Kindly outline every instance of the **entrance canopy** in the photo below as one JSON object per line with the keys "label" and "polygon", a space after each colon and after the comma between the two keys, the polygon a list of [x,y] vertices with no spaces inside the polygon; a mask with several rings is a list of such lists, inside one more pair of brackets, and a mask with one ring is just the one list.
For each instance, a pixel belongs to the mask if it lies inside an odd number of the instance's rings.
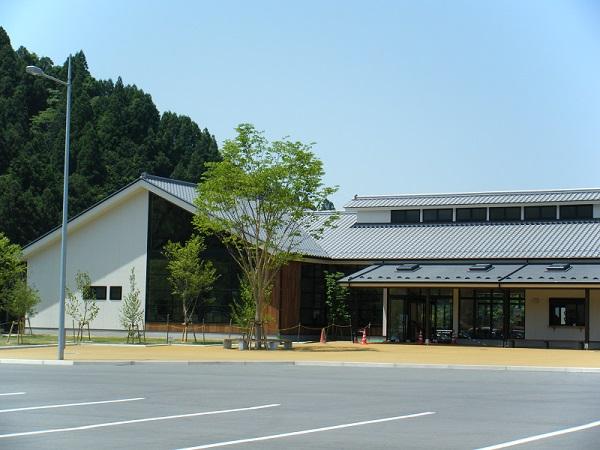
{"label": "entrance canopy", "polygon": [[514,288],[519,287],[542,288],[546,287],[587,288],[600,288],[600,264],[559,262],[539,263],[520,263],[486,262],[453,264],[447,263],[393,263],[389,262],[370,266],[341,279],[338,283],[351,287],[386,287],[403,286],[426,287],[475,287]]}

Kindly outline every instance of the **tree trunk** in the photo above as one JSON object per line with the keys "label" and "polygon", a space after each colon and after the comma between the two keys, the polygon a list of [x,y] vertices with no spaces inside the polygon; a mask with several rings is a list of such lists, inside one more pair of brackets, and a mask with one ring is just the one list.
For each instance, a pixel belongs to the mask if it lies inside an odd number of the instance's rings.
{"label": "tree trunk", "polygon": [[255,324],[255,329],[256,349],[262,349],[263,334],[262,313],[262,309],[263,293],[256,282],[255,297],[256,301]]}

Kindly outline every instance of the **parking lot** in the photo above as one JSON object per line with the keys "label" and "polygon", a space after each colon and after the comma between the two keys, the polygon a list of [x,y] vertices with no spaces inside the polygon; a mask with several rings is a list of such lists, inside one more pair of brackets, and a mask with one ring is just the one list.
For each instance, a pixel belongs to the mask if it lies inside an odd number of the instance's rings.
{"label": "parking lot", "polygon": [[0,365],[0,448],[22,449],[129,448],[165,449],[210,448],[280,449],[284,447],[307,449],[419,448],[454,449],[501,448],[507,444],[513,448],[598,449],[600,434],[600,374],[517,371],[290,366],[267,364],[210,364],[192,365],[157,363],[145,365],[87,365],[62,367],[14,365]]}

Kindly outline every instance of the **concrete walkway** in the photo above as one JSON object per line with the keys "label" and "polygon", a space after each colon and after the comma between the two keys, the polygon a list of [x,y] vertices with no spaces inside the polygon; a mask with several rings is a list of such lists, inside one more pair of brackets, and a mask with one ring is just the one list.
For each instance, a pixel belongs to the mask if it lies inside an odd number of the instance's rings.
{"label": "concrete walkway", "polygon": [[[302,363],[315,362],[328,364],[355,363],[407,365],[484,366],[553,368],[593,368],[600,369],[600,351],[532,349],[519,348],[465,347],[453,345],[433,345],[373,344],[363,345],[345,342],[294,344],[293,350],[260,351],[240,351],[236,349],[225,350],[220,346],[137,346],[84,344],[67,346],[64,359],[71,361],[167,361],[229,362],[238,361],[259,362],[295,362]],[[5,362],[12,360],[56,360],[56,347],[44,347],[42,348],[5,348],[0,350],[0,361]]]}

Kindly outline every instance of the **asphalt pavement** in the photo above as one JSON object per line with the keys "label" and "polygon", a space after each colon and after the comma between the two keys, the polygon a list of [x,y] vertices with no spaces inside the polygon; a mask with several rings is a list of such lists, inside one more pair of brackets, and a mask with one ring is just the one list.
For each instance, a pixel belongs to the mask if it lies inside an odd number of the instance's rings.
{"label": "asphalt pavement", "polygon": [[297,449],[454,449],[501,448],[506,442],[512,448],[535,449],[599,449],[600,443],[600,402],[600,375],[592,373],[564,373],[467,369],[463,370],[396,368],[283,366],[262,364],[245,365],[225,364],[181,365],[166,363],[148,365],[44,366],[0,365],[0,449],[180,449],[184,448]]}

